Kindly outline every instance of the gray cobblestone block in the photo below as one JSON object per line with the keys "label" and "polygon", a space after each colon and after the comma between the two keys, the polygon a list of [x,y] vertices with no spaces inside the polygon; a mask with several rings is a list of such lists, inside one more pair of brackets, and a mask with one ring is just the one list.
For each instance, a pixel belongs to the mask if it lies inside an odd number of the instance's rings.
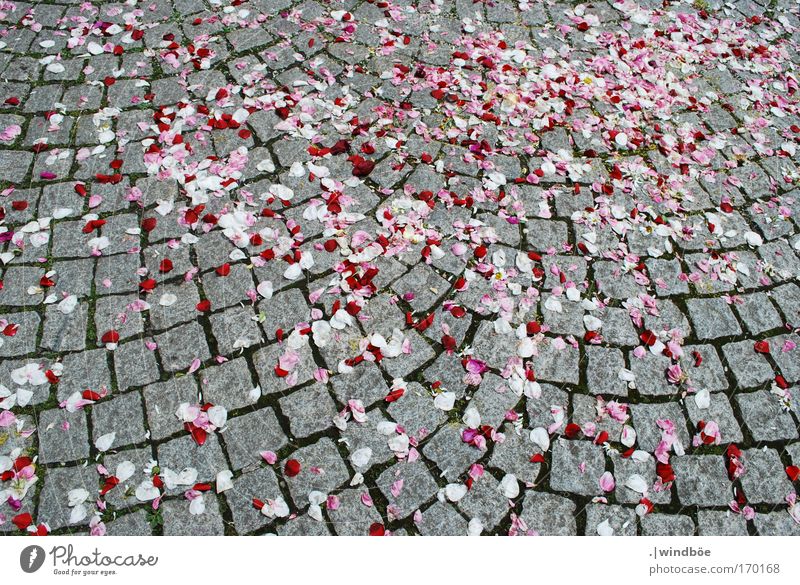
{"label": "gray cobblestone block", "polygon": [[346,430],[340,432],[342,441],[351,455],[360,449],[369,448],[372,453],[370,458],[366,465],[359,467],[350,459],[351,466],[358,471],[364,473],[369,469],[377,465],[383,465],[393,460],[395,456],[389,447],[385,436],[381,435],[377,430],[378,425],[388,420],[379,409],[371,410],[365,423],[359,423],[351,420],[348,424]]}
{"label": "gray cobblestone block", "polygon": [[332,426],[332,421],[337,412],[336,405],[330,396],[327,386],[323,384],[317,383],[303,388],[280,400],[278,404],[281,411],[290,421],[290,429],[293,436],[300,438],[308,436]]}
{"label": "gray cobblestone block", "polygon": [[689,336],[692,332],[692,328],[688,319],[674,302],[667,300],[661,300],[658,304],[658,312],[655,316],[647,312],[644,316],[644,324],[646,328],[656,332],[679,330],[685,336]]}
{"label": "gray cobblestone block", "polygon": [[256,307],[256,312],[264,312],[265,320],[262,325],[267,338],[271,341],[276,339],[276,330],[281,329],[288,334],[298,322],[307,321],[309,316],[309,308],[304,294],[297,287],[275,294],[271,299],[260,301]]}
{"label": "gray cobblestone block", "polygon": [[693,396],[687,397],[685,402],[689,418],[692,423],[695,427],[696,432],[699,421],[713,421],[718,424],[723,443],[734,442],[739,443],[743,438],[739,424],[735,417],[728,398],[723,393],[715,393],[711,395],[709,408],[705,409],[698,408]]}
{"label": "gray cobblestone block", "polygon": [[384,399],[390,390],[388,385],[382,376],[379,368],[371,363],[361,363],[351,373],[334,375],[331,379],[331,384],[337,399],[342,403],[346,403],[352,399],[361,400],[366,408],[377,402]]}
{"label": "gray cobblestone block", "polygon": [[582,307],[576,304],[570,302],[562,303],[562,312],[551,311],[544,307],[544,303],[542,303],[541,312],[544,318],[544,324],[555,334],[565,335],[582,336],[585,331],[583,319],[584,311]]}
{"label": "gray cobblestone block", "polygon": [[[259,380],[263,395],[267,395],[285,391],[287,387],[285,379],[278,377],[275,373],[275,368],[279,363],[279,359],[286,350],[281,344],[274,344],[254,352],[252,358],[253,364]],[[306,346],[298,350],[300,360],[293,372],[297,372],[297,384],[303,384],[313,379],[314,372],[317,368],[310,348]]]}
{"label": "gray cobblestone block", "polygon": [[595,394],[609,394],[623,396],[627,396],[628,392],[627,384],[619,378],[619,373],[625,366],[623,353],[618,349],[589,346],[585,349],[587,360],[587,381],[589,391]]}
{"label": "gray cobblestone block", "polygon": [[[56,210],[68,209],[72,211],[67,217],[79,216],[84,208],[84,199],[79,196],[75,191],[75,183],[69,182],[45,185],[42,190],[42,194],[39,201],[38,216],[52,216]],[[71,127],[71,119],[67,118],[62,128],[68,135]]]}
{"label": "gray cobblestone block", "polygon": [[233,489],[224,492],[224,496],[233,518],[234,526],[238,534],[246,534],[272,523],[275,520],[264,515],[253,506],[253,499],[258,499],[265,502],[279,498],[283,498],[275,474],[271,468],[263,467],[244,474],[233,480],[234,485]]}
{"label": "gray cobblestone block", "polygon": [[326,523],[316,521],[305,514],[289,521],[277,528],[278,534],[284,536],[329,536],[331,533]]}
{"label": "gray cobblestone block", "polygon": [[756,514],[754,522],[759,535],[764,536],[784,536],[791,535],[795,536],[800,535],[800,528],[786,511],[782,510],[768,513]]}
{"label": "gray cobblestone block", "polygon": [[47,523],[51,530],[57,530],[69,526],[74,530],[77,526],[87,525],[92,515],[76,525],[71,526],[69,522],[71,509],[68,505],[68,492],[73,489],[83,488],[91,494],[96,494],[98,487],[98,477],[95,469],[92,465],[57,468],[48,468],[45,473],[44,481],[39,500],[39,506],[36,521]]}
{"label": "gray cobblestone block", "polygon": [[58,401],[64,400],[73,393],[89,389],[100,393],[105,388],[111,390],[111,378],[107,363],[108,351],[104,348],[66,355],[63,359],[63,372],[57,387]]}
{"label": "gray cobblestone block", "polygon": [[773,289],[772,297],[775,302],[783,314],[788,323],[796,326],[800,321],[800,287],[793,283],[789,283]]}
{"label": "gray cobblestone block", "polygon": [[465,372],[460,359],[455,354],[449,355],[445,352],[441,352],[435,361],[426,368],[423,373],[425,381],[431,384],[438,381],[443,389],[454,392],[459,399],[463,397],[469,388],[464,381]]}
{"label": "gray cobblestone block", "polygon": [[158,302],[150,303],[149,316],[153,329],[159,331],[195,319],[199,314],[196,306],[201,300],[194,284],[190,282],[178,284],[169,284],[159,287],[160,295],[175,295],[177,299],[175,303],[164,307]]}
{"label": "gray cobblestone block", "polygon": [[764,503],[778,504],[784,501],[787,494],[792,493],[793,487],[787,477],[777,451],[770,449],[747,449],[743,454],[745,472],[741,477],[741,483],[748,501],[753,504]]}
{"label": "gray cobblestone block", "polygon": [[409,342],[411,350],[411,354],[403,354],[403,358],[389,358],[381,361],[381,365],[386,373],[393,378],[406,377],[429,361],[436,357],[436,353],[431,347],[426,340],[415,331],[411,330],[410,332],[406,332],[406,338]]}
{"label": "gray cobblestone block", "polygon": [[237,470],[254,465],[262,461],[260,454],[263,451],[278,451],[289,443],[283,431],[273,410],[269,408],[264,408],[253,412],[229,419],[222,434],[226,449],[233,469]]}
{"label": "gray cobblestone block", "polygon": [[[138,291],[140,280],[136,273],[139,267],[138,256],[127,254],[112,256],[103,256],[97,259],[95,273],[95,290],[98,295],[102,295],[122,293],[133,293]],[[81,249],[85,248],[88,256],[89,249],[85,245],[80,247],[70,246],[69,250]],[[80,228],[76,232],[81,235]]]}
{"label": "gray cobblestone block", "polygon": [[539,348],[539,355],[532,361],[538,379],[558,383],[578,384],[580,378],[579,365],[580,358],[578,350],[570,345],[561,350],[557,349],[551,342]]}
{"label": "gray cobblestone block", "polygon": [[422,450],[423,454],[429,459],[435,463],[447,480],[453,481],[466,471],[470,465],[482,457],[486,452],[467,444],[462,441],[460,428],[452,426],[444,426],[426,443]]}
{"label": "gray cobblestone block", "polygon": [[[503,369],[506,365],[508,357],[516,354],[516,340],[513,335],[499,335],[494,332],[492,324],[488,322],[483,322],[479,327],[475,335],[472,347],[473,347],[475,357],[484,361],[490,366],[499,369]],[[463,367],[461,370],[463,377]]]}
{"label": "gray cobblestone block", "polygon": [[644,357],[640,358],[635,357],[632,352],[629,355],[630,370],[635,376],[636,387],[642,395],[661,396],[677,394],[678,387],[670,384],[667,379],[666,373],[671,364],[671,360],[663,355],[655,355],[649,352]]}
{"label": "gray cobblestone block", "polygon": [[567,498],[543,492],[530,491],[526,493],[520,518],[524,521],[528,528],[543,536],[567,536],[576,534],[576,527],[575,516],[576,504]]}
{"label": "gray cobblestone block", "polygon": [[163,503],[161,509],[164,520],[163,531],[164,536],[211,536],[224,534],[224,522],[220,512],[216,496],[211,492],[202,493],[205,505],[205,511],[200,515],[193,515],[189,510],[190,501],[183,499],[171,500]]}
{"label": "gray cobblestone block", "polygon": [[563,439],[558,439],[552,447],[552,467],[549,477],[550,486],[553,490],[584,495],[593,495],[602,493],[598,482],[605,469],[605,457],[601,447],[586,441],[570,441]]}
{"label": "gray cobblestone block", "polygon": [[541,252],[547,251],[550,247],[560,251],[561,245],[568,239],[566,222],[549,221],[538,219],[528,219],[523,228],[523,229],[529,249]]}
{"label": "gray cobblestone block", "polygon": [[[0,306],[4,305],[12,307],[18,307],[35,306],[41,303],[44,297],[40,284],[40,279],[44,276],[45,271],[39,268],[26,266],[22,267],[16,267],[12,266],[6,270],[3,276],[3,281],[4,285],[0,292]],[[39,291],[32,295],[28,293],[28,289],[32,287]]]}
{"label": "gray cobblestone block", "polygon": [[723,536],[747,536],[748,532],[746,522],[742,516],[729,511],[698,510],[698,532],[700,536],[714,535]]}
{"label": "gray cobblestone block", "polygon": [[207,298],[211,301],[212,308],[217,309],[225,308],[243,302],[248,302],[249,298],[247,294],[247,290],[255,290],[255,285],[249,270],[242,264],[233,264],[228,276],[219,276],[213,270],[205,274],[202,278],[203,289]]}
{"label": "gray cobblestone block", "polygon": [[17,334],[11,337],[4,336],[0,345],[0,357],[9,357],[25,355],[34,352],[36,348],[36,343],[39,327],[41,320],[38,314],[33,311],[25,311],[23,312],[11,313],[0,315],[0,320],[4,320],[9,324],[14,324],[18,326]]}
{"label": "gray cobblestone block", "polygon": [[726,506],[733,498],[733,492],[725,470],[725,464],[722,456],[712,455],[687,455],[670,459],[676,478],[675,483],[680,503],[684,505],[715,506]]}
{"label": "gray cobblestone block", "polygon": [[597,313],[597,317],[603,321],[602,336],[608,343],[619,346],[635,346],[639,341],[628,314],[626,310],[616,308],[608,307]]}
{"label": "gray cobblestone block", "polygon": [[793,464],[800,466],[800,443],[793,443],[790,445],[786,446],[785,450],[788,454]]}
{"label": "gray cobblestone block", "polygon": [[[148,245],[144,254],[145,265],[148,270],[148,276],[156,280],[159,284],[168,280],[172,280],[177,276],[183,276],[193,268],[190,256],[190,250],[188,246],[172,247],[166,244]],[[164,289],[160,287],[156,289],[156,293],[159,297],[164,294]],[[155,230],[147,236],[153,241]],[[166,218],[159,218],[161,222],[166,222]],[[176,284],[188,284],[185,280]]]}
{"label": "gray cobblestone block", "polygon": [[39,458],[42,463],[63,463],[88,458],[90,451],[86,413],[82,411],[72,413],[59,409],[53,409],[42,412],[39,418]]}
{"label": "gray cobblestone block", "polygon": [[[637,461],[630,458],[614,457],[614,473],[616,485],[614,492],[617,503],[632,504],[638,504],[643,496],[626,485],[627,481],[634,475],[639,475],[644,478],[650,488],[654,486],[657,478],[654,458],[650,458],[646,461]],[[649,489],[646,497],[655,504],[669,504],[671,497],[671,490],[661,490]]]}
{"label": "gray cobblestone block", "polygon": [[763,293],[754,293],[742,297],[743,304],[735,305],[736,310],[742,319],[748,332],[751,334],[758,335],[766,331],[780,327],[783,323],[779,315],[771,303],[767,294]]}
{"label": "gray cobblestone block", "polygon": [[577,424],[583,428],[586,424],[595,424],[596,434],[606,431],[612,441],[618,441],[623,427],[622,423],[619,422],[606,415],[602,417],[598,415],[598,409],[599,405],[597,397],[592,396],[575,394],[572,399],[573,412],[572,415],[572,422]]}
{"label": "gray cobblestone block", "polygon": [[642,525],[642,534],[648,536],[691,536],[695,534],[695,527],[691,517],[684,515],[674,515],[652,513],[643,517],[641,521]]}
{"label": "gray cobblestone block", "polygon": [[98,298],[95,304],[95,323],[98,338],[101,338],[104,333],[111,330],[117,331],[122,339],[141,335],[144,330],[144,313],[133,309],[132,303],[139,298],[135,295],[115,295]]}
{"label": "gray cobblestone block", "polygon": [[790,246],[787,242],[778,240],[772,242],[766,243],[758,249],[758,254],[763,260],[771,265],[773,269],[770,276],[776,282],[782,282],[792,280],[800,271],[800,259],[792,250]]}
{"label": "gray cobblestone block", "polygon": [[478,389],[473,394],[470,404],[477,409],[481,416],[481,423],[490,425],[495,428],[499,427],[505,419],[505,414],[517,405],[520,399],[509,387],[503,379],[491,373],[487,373]]}
{"label": "gray cobblestone block", "polygon": [[158,380],[160,375],[154,352],[148,349],[142,341],[136,340],[121,344],[113,351],[114,369],[116,373],[117,385],[120,390],[125,390],[131,387],[147,385]]}
{"label": "gray cobblestone block", "polygon": [[478,518],[486,531],[494,530],[508,514],[510,510],[508,500],[502,492],[500,482],[487,472],[473,483],[469,491],[456,505],[469,519]]}
{"label": "gray cobblestone block", "polygon": [[[681,360],[682,371],[687,375],[689,380],[688,384],[699,390],[705,389],[714,392],[728,389],[728,382],[725,376],[725,370],[715,348],[711,345],[688,345],[683,348],[685,354]],[[695,365],[697,355],[700,359],[699,365]]]}
{"label": "gray cobblestone block", "polygon": [[615,505],[592,504],[586,507],[586,522],[584,534],[588,536],[598,536],[598,527],[606,521],[613,530],[613,536],[636,536],[636,515],[634,509]]}
{"label": "gray cobblestone block", "polygon": [[788,350],[792,343],[796,348],[800,343],[800,337],[795,334],[774,337],[770,339],[771,346],[775,348],[772,354],[773,358],[778,366],[783,377],[790,383],[795,383],[800,381],[800,359],[798,359],[798,349]]}
{"label": "gray cobblestone block", "polygon": [[683,274],[681,264],[676,260],[648,259],[646,264],[651,281],[654,283],[656,294],[660,296],[684,295],[689,293],[689,289],[686,281],[680,280],[679,276]]}
{"label": "gray cobblestone block", "polygon": [[198,399],[198,391],[195,381],[190,377],[182,377],[174,377],[166,381],[148,385],[143,390],[147,414],[148,427],[154,440],[159,440],[183,430],[183,426],[175,414],[181,403],[196,403]]}
{"label": "gray cobblestone block", "polygon": [[147,470],[150,462],[154,460],[153,451],[150,446],[146,447],[120,450],[112,449],[103,455],[102,463],[111,474],[115,474],[119,465],[124,462],[131,462],[135,468],[134,474],[127,480],[119,484],[106,494],[104,498],[108,505],[113,509],[119,511],[139,506],[141,503],[135,495],[135,491],[139,484],[147,478],[151,477]]}
{"label": "gray cobblestone block", "polygon": [[609,261],[599,261],[594,264],[594,280],[598,283],[600,291],[605,295],[613,299],[626,299],[631,297],[635,297],[638,293],[639,287],[636,283],[631,273],[621,273],[616,263]]}
{"label": "gray cobblestone block", "polygon": [[308,505],[308,494],[312,491],[320,491],[324,493],[329,493],[344,483],[349,477],[348,470],[333,442],[329,438],[324,438],[311,445],[302,448],[294,452],[290,458],[298,461],[302,467],[299,474],[293,477],[284,477],[296,507],[300,509]]}
{"label": "gray cobblestone block", "polygon": [[451,535],[467,535],[468,522],[458,512],[451,504],[437,502],[423,513],[421,521],[416,525],[422,536]]}
{"label": "gray cobblestone block", "polygon": [[703,340],[715,339],[741,334],[741,328],[726,301],[721,297],[702,299],[688,299],[686,303],[696,336]]}
{"label": "gray cobblestone block", "polygon": [[66,260],[53,263],[53,269],[56,273],[56,284],[54,288],[55,292],[60,293],[74,294],[80,298],[87,296],[91,293],[94,270],[94,261],[89,259],[85,260]]}
{"label": "gray cobblestone block", "polygon": [[228,355],[243,347],[250,347],[262,342],[262,333],[254,319],[255,315],[250,307],[234,307],[209,317],[213,334],[217,341],[219,352],[224,355]]}
{"label": "gray cobblestone block", "polygon": [[[188,433],[186,435],[170,440],[158,446],[157,450],[159,466],[162,470],[166,467],[178,473],[186,467],[194,468],[198,471],[197,482],[213,482],[218,472],[229,468],[218,440],[215,433],[210,433],[202,446],[197,445]],[[169,495],[181,494],[188,488],[184,486],[178,486],[173,490],[165,489]]]}
{"label": "gray cobblestone block", "polygon": [[531,458],[537,454],[541,454],[539,447],[530,441],[524,431],[518,434],[506,424],[503,431],[506,437],[505,441],[495,445],[489,462],[490,466],[495,467],[505,472],[513,474],[522,482],[533,484],[538,477],[541,469],[541,464],[531,462]]}
{"label": "gray cobblestone block", "polygon": [[106,523],[106,534],[109,536],[152,536],[152,530],[144,510],[140,510],[135,512],[120,516],[113,520]]}
{"label": "gray cobblestone block", "polygon": [[144,416],[141,395],[136,391],[108,400],[102,400],[92,407],[92,428],[94,440],[105,434],[115,432],[115,437],[112,448],[116,448],[134,443],[139,443],[145,440]]}
{"label": "gray cobblestone block", "polygon": [[233,360],[205,368],[200,370],[201,388],[204,400],[213,404],[223,406],[229,411],[247,406],[254,402],[249,395],[255,387],[245,358],[238,358]]}
{"label": "gray cobblestone block", "polygon": [[434,480],[424,460],[420,459],[412,463],[401,461],[386,469],[379,477],[377,481],[377,486],[387,499],[389,508],[397,518],[404,518],[412,514],[424,504],[434,498],[438,490],[438,485]]}
{"label": "gray cobblestone block", "polygon": [[5,179],[13,183],[19,183],[24,179],[31,166],[33,159],[32,153],[21,151],[17,151],[3,150],[0,154],[0,167],[8,170]]}
{"label": "gray cobblestone block", "polygon": [[421,432],[431,433],[437,429],[441,423],[447,418],[444,412],[433,406],[434,399],[424,387],[416,382],[412,382],[408,385],[402,398],[390,404],[387,410],[390,416],[405,428],[407,433],[411,436],[415,436]]}
{"label": "gray cobblestone block", "polygon": [[366,505],[361,496],[368,496],[368,491],[363,488],[347,489],[338,494],[340,502],[338,508],[327,511],[337,536],[361,536],[368,535],[370,527],[373,523],[382,523],[382,519],[374,504]]}
{"label": "gray cobblestone block", "polygon": [[752,393],[735,395],[735,400],[742,414],[742,419],[756,441],[765,441],[793,439],[798,438],[797,429],[789,413],[783,410],[777,398],[765,390]]}
{"label": "gray cobblestone block", "polygon": [[156,336],[155,339],[164,369],[171,372],[188,369],[194,359],[199,359],[203,362],[209,359],[211,355],[207,345],[205,332],[198,323],[193,322],[169,330]]}
{"label": "gray cobblestone block", "polygon": [[633,426],[637,434],[637,443],[640,448],[650,452],[655,450],[662,438],[662,431],[657,422],[663,420],[671,421],[675,426],[678,438],[685,449],[690,443],[690,438],[687,431],[685,418],[680,406],[676,401],[663,404],[638,404],[630,406]]}
{"label": "gray cobblestone block", "polygon": [[566,412],[568,407],[569,397],[567,392],[551,384],[543,383],[540,384],[541,394],[539,398],[526,397],[525,402],[529,420],[529,426],[534,429],[538,426],[547,427],[553,422],[551,410],[552,407],[560,407]]}
{"label": "gray cobblestone block", "polygon": [[86,304],[79,304],[70,314],[63,314],[56,305],[51,305],[46,309],[42,340],[42,346],[48,349],[59,352],[84,350],[86,346],[85,342],[86,336],[88,312]]}

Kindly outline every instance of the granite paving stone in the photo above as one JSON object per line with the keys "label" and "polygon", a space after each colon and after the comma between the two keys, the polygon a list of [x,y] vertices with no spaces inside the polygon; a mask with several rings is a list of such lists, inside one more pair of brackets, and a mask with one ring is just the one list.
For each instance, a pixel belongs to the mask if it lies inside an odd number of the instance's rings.
{"label": "granite paving stone", "polygon": [[[10,517],[26,513],[60,535],[263,534],[492,534],[798,534],[785,500],[795,487],[784,469],[799,462],[800,195],[794,149],[800,99],[790,84],[800,66],[797,5],[785,0],[667,2],[439,1],[433,3],[288,0],[124,2],[4,2],[0,9],[0,459],[29,456],[36,480],[19,499],[0,497],[0,534],[19,534]],[[69,490],[89,484],[85,517],[70,526]],[[732,443],[742,450],[745,473],[731,482],[724,455]],[[757,512],[751,521],[729,509],[738,488]],[[638,483],[643,478],[654,511],[640,517]],[[663,485],[655,468],[667,458],[677,478]],[[125,479],[101,495],[103,468]],[[447,484],[471,485],[457,502],[444,496]],[[701,426],[713,423],[720,437],[702,445]],[[606,494],[598,481],[607,470],[617,482]],[[157,491],[153,474],[171,485]]]}

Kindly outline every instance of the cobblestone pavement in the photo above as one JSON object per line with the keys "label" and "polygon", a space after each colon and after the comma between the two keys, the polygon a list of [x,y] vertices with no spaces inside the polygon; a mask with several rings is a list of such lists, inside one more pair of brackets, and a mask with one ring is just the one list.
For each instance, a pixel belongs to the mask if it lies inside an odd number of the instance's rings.
{"label": "cobblestone pavement", "polygon": [[595,1],[587,3],[495,0],[380,1],[198,0],[2,2],[0,18],[0,531],[70,534],[800,534],[797,334],[800,321],[800,173],[797,169],[800,14],[795,0]]}

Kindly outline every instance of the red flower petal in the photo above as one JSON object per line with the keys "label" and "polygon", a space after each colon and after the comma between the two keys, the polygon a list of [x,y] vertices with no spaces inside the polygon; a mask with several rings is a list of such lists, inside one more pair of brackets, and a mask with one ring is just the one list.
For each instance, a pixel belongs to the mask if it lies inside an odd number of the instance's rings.
{"label": "red flower petal", "polygon": [[147,292],[151,291],[155,288],[157,284],[155,280],[151,278],[152,279],[147,279],[140,283],[140,288],[143,292]]}
{"label": "red flower petal", "polygon": [[656,465],[656,473],[661,479],[663,483],[667,483],[671,482],[675,480],[675,475],[672,466],[668,464],[657,462]]}
{"label": "red flower petal", "polygon": [[205,442],[207,438],[207,433],[204,429],[197,427],[191,423],[185,423],[184,427],[190,434],[198,446],[202,446]]}
{"label": "red flower petal", "polygon": [[648,346],[652,346],[657,342],[657,337],[652,331],[648,330],[640,334],[640,338],[643,343]]}
{"label": "red flower petal", "polygon": [[105,481],[103,486],[100,491],[100,495],[104,495],[119,484],[119,479],[115,476],[109,476]]}
{"label": "red flower petal", "polygon": [[146,232],[150,232],[154,230],[157,225],[157,219],[152,217],[148,217],[150,218],[145,218],[142,222],[142,229]]}
{"label": "red flower petal", "polygon": [[88,400],[95,401],[99,401],[102,397],[100,394],[94,391],[88,389],[83,391],[82,395],[83,399]]}
{"label": "red flower petal", "polygon": [[101,342],[105,344],[114,343],[118,343],[120,339],[119,333],[115,330],[108,330],[101,338]]}
{"label": "red flower petal", "polygon": [[764,340],[760,340],[754,344],[754,348],[756,352],[764,354],[770,354],[770,347],[768,342]]}
{"label": "red flower petal", "polygon": [[405,389],[399,388],[389,392],[385,398],[385,401],[390,403],[398,400],[404,395]]}
{"label": "red flower petal", "polygon": [[302,469],[299,461],[295,459],[291,459],[286,462],[284,468],[284,472],[287,477],[294,477],[298,475]]}
{"label": "red flower petal", "polygon": [[24,531],[34,522],[30,514],[26,512],[13,517],[12,522],[19,530]]}

